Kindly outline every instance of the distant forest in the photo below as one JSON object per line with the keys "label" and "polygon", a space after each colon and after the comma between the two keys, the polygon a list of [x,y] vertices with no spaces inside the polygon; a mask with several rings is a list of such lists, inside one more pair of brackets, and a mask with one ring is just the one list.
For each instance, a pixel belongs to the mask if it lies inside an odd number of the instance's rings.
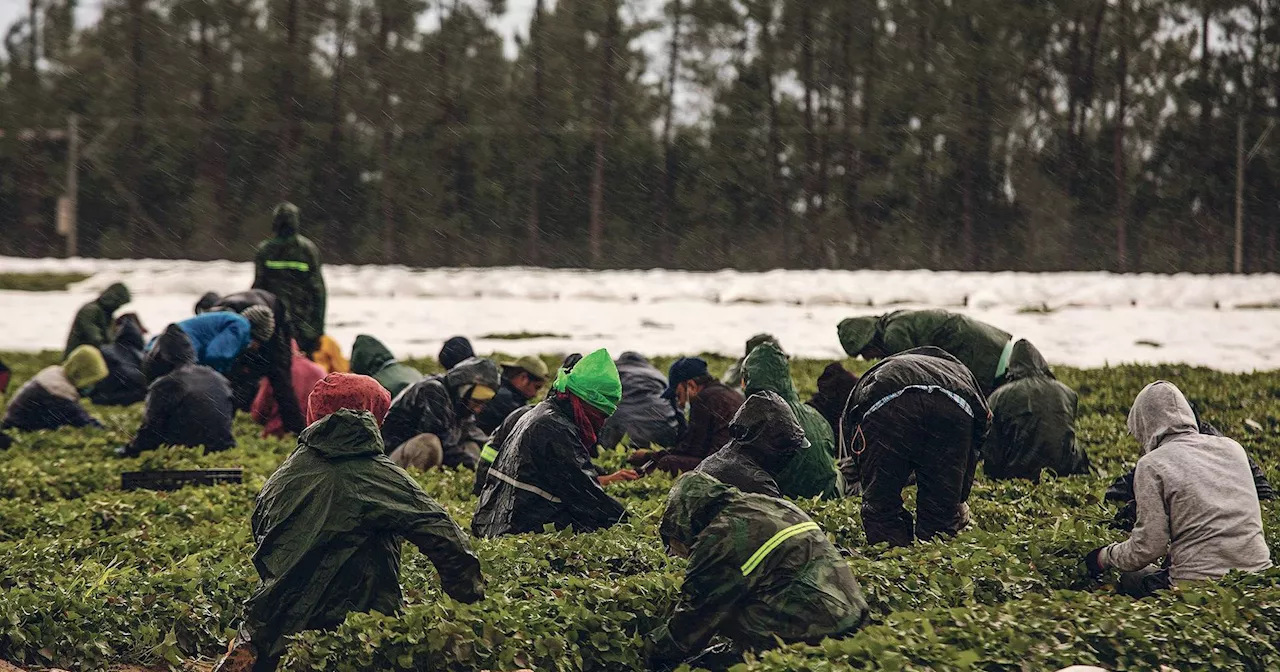
{"label": "distant forest", "polygon": [[53,226],[67,168],[69,114],[79,116],[79,248],[81,255],[245,259],[270,231],[270,208],[284,198],[301,207],[304,229],[331,263],[401,263],[419,266],[520,264],[615,268],[920,268],[978,270],[1232,271],[1235,245],[1238,159],[1243,156],[1243,270],[1280,271],[1280,133],[1270,133],[1280,102],[1280,0],[964,0],[533,0],[532,18],[511,49],[493,25],[508,8],[502,0],[99,0],[100,22],[75,29],[75,0],[29,0],[30,11],[5,31],[0,86],[0,254],[55,255],[65,249]]}

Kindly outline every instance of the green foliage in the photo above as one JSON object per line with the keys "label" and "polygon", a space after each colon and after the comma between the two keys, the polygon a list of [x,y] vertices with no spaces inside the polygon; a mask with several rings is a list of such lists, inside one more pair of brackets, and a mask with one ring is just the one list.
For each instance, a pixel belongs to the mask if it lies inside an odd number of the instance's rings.
{"label": "green foliage", "polygon": [[37,292],[64,291],[70,285],[87,279],[89,275],[77,273],[0,273],[0,290],[29,291]]}
{"label": "green foliage", "polygon": [[[979,476],[970,499],[973,524],[955,538],[903,548],[867,547],[859,516],[860,500],[798,501],[844,550],[873,610],[870,624],[849,638],[758,654],[738,671],[889,669],[1053,669],[1073,662],[1117,669],[1155,669],[1161,662],[1192,668],[1273,669],[1280,665],[1280,571],[1181,588],[1151,600],[1134,602],[1085,574],[1079,558],[1091,548],[1123,537],[1107,525],[1113,509],[1100,498],[1111,478],[1134,463],[1139,449],[1123,430],[1128,404],[1144,384],[1161,377],[1179,383],[1204,417],[1240,440],[1274,480],[1280,452],[1280,392],[1267,374],[1230,375],[1194,367],[1126,367],[1091,370],[1061,369],[1058,376],[1081,392],[1080,436],[1099,471],[1096,475],[996,483]],[[187,448],[165,448],[138,458],[118,459],[111,452],[136,427],[141,408],[91,408],[109,428],[21,434],[0,462],[0,658],[27,665],[99,670],[122,664],[176,667],[220,654],[256,581],[249,521],[258,488],[293,448],[290,442],[262,438],[244,416],[236,419],[237,448],[212,456]],[[641,665],[642,636],[664,620],[679,594],[684,561],[666,556],[656,531],[671,477],[659,474],[609,487],[631,512],[630,522],[593,534],[547,533],[474,541],[489,586],[486,601],[462,606],[443,595],[430,561],[409,546],[400,572],[407,605],[399,615],[354,614],[333,631],[300,633],[292,643],[284,664],[288,670],[469,669],[621,670]],[[244,466],[244,485],[185,489],[170,493],[120,491],[120,473],[135,468]],[[465,528],[473,514],[472,473],[448,470],[414,474]],[[4,354],[19,384],[57,357]],[[795,359],[791,364],[803,396],[809,393],[825,362]],[[1280,510],[1264,502],[1264,527],[1273,545],[1280,536]],[[627,453],[619,447],[596,460],[605,470],[621,467]],[[712,357],[712,369],[720,373],[732,360]],[[1246,431],[1245,420],[1254,420],[1263,431]]]}

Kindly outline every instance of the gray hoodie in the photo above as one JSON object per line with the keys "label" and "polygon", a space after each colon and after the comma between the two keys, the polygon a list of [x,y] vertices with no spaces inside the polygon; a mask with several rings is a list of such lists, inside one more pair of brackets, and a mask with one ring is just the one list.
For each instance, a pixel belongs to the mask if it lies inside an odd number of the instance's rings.
{"label": "gray hoodie", "polygon": [[1272,567],[1264,535],[1259,502],[1247,456],[1241,446],[1229,438],[1199,434],[1193,410],[1179,389],[1171,383],[1160,381],[1147,386],[1134,401],[1128,420],[1129,431],[1142,445],[1143,455],[1137,463],[1134,486],[1139,515],[1130,540],[1106,547],[1100,555],[1101,566],[1134,572],[1168,555],[1170,578],[1175,581],[1219,578],[1230,570],[1259,571]]}

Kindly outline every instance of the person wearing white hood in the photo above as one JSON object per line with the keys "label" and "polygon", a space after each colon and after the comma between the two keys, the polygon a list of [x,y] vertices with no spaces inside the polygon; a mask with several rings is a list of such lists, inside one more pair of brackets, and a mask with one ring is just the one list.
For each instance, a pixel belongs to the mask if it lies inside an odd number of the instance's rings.
{"label": "person wearing white hood", "polygon": [[[1140,599],[1179,582],[1218,579],[1230,571],[1259,572],[1272,566],[1263,530],[1259,500],[1249,462],[1243,448],[1231,438],[1200,434],[1192,408],[1180,390],[1170,382],[1158,381],[1147,386],[1135,399],[1128,418],[1128,430],[1141,443],[1143,454],[1137,463],[1134,484],[1137,506],[1137,522],[1129,540],[1096,549],[1085,557],[1086,568],[1095,576],[1110,568],[1121,570],[1120,592]],[[1163,569],[1152,565],[1165,556]]]}

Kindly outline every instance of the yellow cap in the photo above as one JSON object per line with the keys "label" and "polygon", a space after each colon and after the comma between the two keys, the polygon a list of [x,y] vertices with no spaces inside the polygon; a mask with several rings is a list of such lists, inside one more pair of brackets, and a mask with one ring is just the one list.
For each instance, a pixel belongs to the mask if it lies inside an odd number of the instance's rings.
{"label": "yellow cap", "polygon": [[489,387],[482,385],[476,385],[473,388],[469,397],[471,400],[482,401],[487,401],[492,399],[496,394],[495,390]]}

